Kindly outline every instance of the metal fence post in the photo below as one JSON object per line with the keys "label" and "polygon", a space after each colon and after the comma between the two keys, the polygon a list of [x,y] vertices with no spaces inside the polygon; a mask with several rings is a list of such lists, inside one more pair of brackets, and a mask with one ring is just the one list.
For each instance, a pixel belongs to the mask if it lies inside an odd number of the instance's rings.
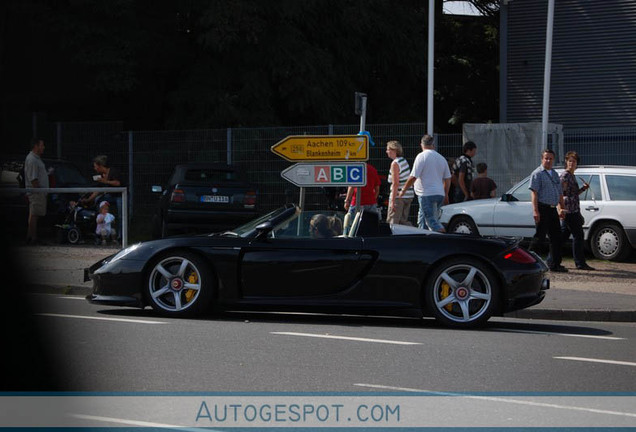
{"label": "metal fence post", "polygon": [[232,128],[227,128],[226,142],[227,154],[226,158],[228,166],[232,164]]}
{"label": "metal fence post", "polygon": [[[128,160],[129,170],[128,175],[129,179],[128,184],[128,193],[130,196],[130,207],[128,215],[130,217],[132,217],[133,211],[133,199],[134,195],[133,191],[134,187],[133,170],[133,132],[129,130],[128,135]],[[124,205],[128,204],[126,193],[124,193],[122,197],[122,201],[124,201]]]}
{"label": "metal fence post", "polygon": [[62,126],[61,122],[56,122],[56,140],[57,150],[56,148],[57,154],[57,158],[60,159],[62,158],[62,147],[61,149],[62,143],[61,135],[62,131]]}
{"label": "metal fence post", "polygon": [[128,245],[128,221],[129,217],[128,208],[128,194],[125,187],[122,193],[122,248],[126,248]]}

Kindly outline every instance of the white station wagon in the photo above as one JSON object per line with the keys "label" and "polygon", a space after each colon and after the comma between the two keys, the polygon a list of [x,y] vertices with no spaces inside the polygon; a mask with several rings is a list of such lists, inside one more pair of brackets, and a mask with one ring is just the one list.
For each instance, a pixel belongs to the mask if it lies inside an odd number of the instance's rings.
{"label": "white station wagon", "polygon": [[[580,195],[580,209],[585,221],[583,228],[586,246],[590,249],[596,258],[616,261],[625,260],[636,246],[636,167],[622,166],[580,166],[575,172],[580,185],[585,181],[591,185],[589,189]],[[513,187],[499,198],[470,201],[443,206],[441,220],[449,232],[480,235],[513,236],[531,238],[535,232],[530,192],[529,188],[530,176]],[[564,168],[556,168],[560,174]]]}

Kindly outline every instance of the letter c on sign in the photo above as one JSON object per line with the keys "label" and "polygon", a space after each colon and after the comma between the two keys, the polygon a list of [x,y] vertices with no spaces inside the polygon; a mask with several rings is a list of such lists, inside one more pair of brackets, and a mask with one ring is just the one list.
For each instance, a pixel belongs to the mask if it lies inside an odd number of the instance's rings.
{"label": "letter c on sign", "polygon": [[349,182],[361,182],[362,178],[362,171],[360,167],[349,167],[348,170],[348,174]]}

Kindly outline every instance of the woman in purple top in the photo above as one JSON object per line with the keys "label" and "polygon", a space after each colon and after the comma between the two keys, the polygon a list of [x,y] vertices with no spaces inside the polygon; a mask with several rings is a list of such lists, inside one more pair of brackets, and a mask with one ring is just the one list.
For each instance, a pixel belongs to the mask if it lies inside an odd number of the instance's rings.
{"label": "woman in purple top", "polygon": [[565,209],[565,218],[562,222],[562,238],[567,239],[572,233],[573,239],[572,248],[574,260],[577,269],[586,270],[595,270],[586,263],[583,244],[583,229],[584,219],[580,212],[580,204],[579,195],[590,187],[584,182],[584,186],[580,187],[574,174],[580,160],[578,154],[574,151],[569,151],[565,156],[566,166],[566,170],[561,173],[560,177],[563,190]]}

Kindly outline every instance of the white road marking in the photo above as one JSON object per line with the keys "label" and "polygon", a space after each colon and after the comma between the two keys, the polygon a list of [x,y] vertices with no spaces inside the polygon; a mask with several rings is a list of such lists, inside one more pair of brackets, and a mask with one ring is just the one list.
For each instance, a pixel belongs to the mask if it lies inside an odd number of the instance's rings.
{"label": "white road marking", "polygon": [[81,296],[57,296],[56,298],[60,299],[73,300],[86,300],[85,297]]}
{"label": "white road marking", "polygon": [[40,313],[35,315],[44,316],[54,317],[71,318],[83,319],[96,320],[110,321],[125,322],[146,324],[169,324],[166,322],[153,321],[145,320],[139,320],[120,318],[97,317],[85,316],[72,315],[60,314],[44,313]]}
{"label": "white road marking", "polygon": [[298,336],[331,339],[365,342],[378,343],[392,344],[399,345],[421,345],[421,343],[389,340],[375,339],[342,336],[319,334],[300,333],[292,332],[270,332],[271,334],[280,335]]}
{"label": "white road marking", "polygon": [[423,389],[418,389],[390,386],[369,384],[357,383],[354,386],[397,391],[426,393],[443,396],[464,397],[464,398],[484,400],[522,405],[542,407],[587,412],[591,413],[604,414],[636,418],[636,413],[613,411],[582,407],[555,404],[536,402],[524,400],[511,399],[499,397],[481,396],[466,395],[461,393],[443,392],[432,391]]}
{"label": "white road marking", "polygon": [[135,426],[172,429],[177,429],[181,431],[199,431],[214,432],[214,430],[207,428],[185,428],[182,426],[142,421],[107,417],[78,414],[70,414],[71,417],[86,420],[105,422],[111,423],[133,425]]}
{"label": "white road marking", "polygon": [[577,357],[558,356],[553,358],[557,359],[568,360],[588,362],[597,363],[611,364],[618,365],[632,366],[636,367],[636,363],[634,362],[619,361],[602,359],[585,358]]}
{"label": "white road marking", "polygon": [[563,333],[542,331],[526,330],[504,329],[496,329],[496,331],[504,332],[519,333],[537,334],[550,335],[571,337],[590,338],[596,339],[613,340],[623,340],[626,338],[607,336],[587,335],[581,334]]}

